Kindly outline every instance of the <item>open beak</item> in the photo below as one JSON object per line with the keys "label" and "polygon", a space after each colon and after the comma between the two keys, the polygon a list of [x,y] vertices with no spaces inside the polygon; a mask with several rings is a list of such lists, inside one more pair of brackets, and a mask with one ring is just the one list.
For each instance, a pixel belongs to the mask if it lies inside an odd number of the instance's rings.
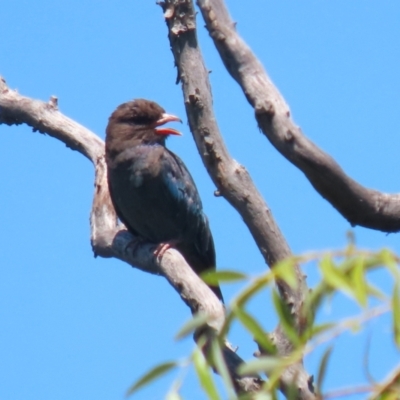
{"label": "open beak", "polygon": [[160,126],[173,121],[179,122],[183,123],[181,119],[173,115],[165,113],[163,113],[160,118],[156,121],[154,125],[156,133],[162,135],[168,135],[172,134],[173,135],[177,135],[181,136],[182,134],[178,131],[172,128],[167,127],[161,128],[157,128]]}

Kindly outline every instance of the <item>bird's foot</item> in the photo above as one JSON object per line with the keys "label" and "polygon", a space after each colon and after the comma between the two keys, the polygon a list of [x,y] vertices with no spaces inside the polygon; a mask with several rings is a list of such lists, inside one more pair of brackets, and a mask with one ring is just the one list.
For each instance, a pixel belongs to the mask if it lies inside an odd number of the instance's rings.
{"label": "bird's foot", "polygon": [[168,242],[166,243],[161,243],[158,245],[157,246],[154,252],[154,254],[157,258],[159,257],[161,258],[164,254],[171,246]]}
{"label": "bird's foot", "polygon": [[175,243],[172,241],[168,242],[159,243],[154,251],[154,255],[158,258],[162,258],[162,257],[169,248],[173,247]]}

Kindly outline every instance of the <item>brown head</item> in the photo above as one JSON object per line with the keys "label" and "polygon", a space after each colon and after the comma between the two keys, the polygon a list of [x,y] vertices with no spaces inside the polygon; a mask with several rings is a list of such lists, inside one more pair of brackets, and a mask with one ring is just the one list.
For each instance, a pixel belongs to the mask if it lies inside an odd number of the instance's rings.
{"label": "brown head", "polygon": [[121,151],[128,147],[138,145],[142,143],[154,144],[156,143],[164,145],[166,137],[171,134],[176,135],[181,135],[179,131],[167,127],[159,128],[167,122],[176,121],[182,122],[178,117],[166,113],[164,109],[155,102],[143,99],[137,99],[119,105],[115,111],[111,114],[106,131],[106,151],[107,155]]}

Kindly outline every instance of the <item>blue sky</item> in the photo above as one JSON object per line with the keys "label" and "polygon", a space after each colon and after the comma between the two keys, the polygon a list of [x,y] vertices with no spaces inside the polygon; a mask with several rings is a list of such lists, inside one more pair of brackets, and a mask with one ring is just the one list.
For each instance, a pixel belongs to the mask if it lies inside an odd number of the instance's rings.
{"label": "blue sky", "polygon": [[[121,399],[129,385],[143,372],[161,361],[183,357],[195,346],[190,339],[176,343],[173,338],[179,327],[190,317],[189,311],[163,278],[147,275],[115,259],[94,259],[89,242],[89,218],[93,189],[93,168],[85,158],[55,140],[23,126],[11,127],[1,125],[0,168],[1,191],[0,202],[0,265],[0,399]],[[185,161],[197,184],[215,237],[218,267],[242,270],[253,277],[267,268],[245,225],[225,200],[212,196],[215,188],[204,169],[187,126],[180,87],[175,85],[176,73],[161,10],[153,1],[86,1],[14,0],[2,4],[0,31],[0,73],[20,94],[47,101],[52,94],[59,98],[59,109],[103,138],[108,117],[118,104],[138,96],[155,100],[169,112],[183,117],[182,138],[171,138],[168,146]],[[400,3],[395,1],[253,1],[247,10],[242,0],[226,1],[241,35],[255,51],[290,106],[294,119],[308,137],[335,158],[349,175],[365,186],[388,192],[398,192],[397,172],[400,167],[399,149],[400,38]],[[212,83],[216,116],[232,156],[247,167],[265,198],[294,253],[344,247],[349,224],[315,192],[302,173],[284,159],[259,132],[251,109],[236,83],[228,76],[198,15],[199,38]],[[333,352],[326,388],[364,382],[363,361],[368,335],[371,339],[370,357],[371,373],[379,380],[400,358],[391,345],[390,322],[384,318],[369,325],[366,333],[344,335]],[[361,228],[353,228],[358,246],[373,249],[388,247],[400,253],[399,237]],[[251,311],[260,317],[266,329],[272,330],[276,323],[269,296],[264,293],[252,303]],[[323,320],[358,312],[347,299],[338,298],[324,309]],[[255,348],[251,339],[237,326],[230,338],[243,358],[250,359]],[[137,399],[161,399],[175,377],[171,375],[138,394]],[[204,399],[191,372],[181,392],[188,399]],[[240,289],[240,285],[222,287],[228,302]],[[388,289],[388,280],[384,274],[374,274],[376,284]],[[309,372],[316,374],[316,355],[305,360]],[[311,266],[306,271],[311,286],[319,276]]]}

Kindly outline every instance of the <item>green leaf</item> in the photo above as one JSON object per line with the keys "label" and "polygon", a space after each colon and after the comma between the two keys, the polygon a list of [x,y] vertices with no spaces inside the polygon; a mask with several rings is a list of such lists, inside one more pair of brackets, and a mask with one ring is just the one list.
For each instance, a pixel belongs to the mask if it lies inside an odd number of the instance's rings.
{"label": "green leaf", "polygon": [[276,278],[282,280],[288,284],[291,288],[295,289],[298,283],[295,268],[297,261],[295,257],[291,257],[277,263],[273,268],[273,272]]}
{"label": "green leaf", "polygon": [[212,376],[210,372],[210,368],[207,363],[200,349],[196,348],[193,354],[193,360],[196,372],[199,379],[200,383],[207,395],[210,400],[219,400],[220,398],[214,382]]}
{"label": "green leaf", "polygon": [[325,282],[333,288],[340,290],[354,297],[354,291],[347,277],[339,270],[341,269],[336,268],[330,256],[324,256],[320,262],[319,266],[324,278]]}
{"label": "green leaf", "polygon": [[322,392],[322,386],[326,373],[327,366],[332,350],[332,346],[329,346],[325,351],[322,357],[318,372],[317,385],[316,384],[317,391],[320,395]]}
{"label": "green leaf", "polygon": [[307,318],[310,322],[313,320],[313,317],[323,303],[323,301],[329,293],[327,290],[327,285],[324,283],[320,283],[312,290],[307,293],[304,305],[302,311]]}
{"label": "green leaf", "polygon": [[400,349],[400,283],[396,283],[393,293],[392,299],[393,319],[393,325],[394,339],[396,344]]}
{"label": "green leaf", "polygon": [[309,339],[311,339],[315,337],[320,334],[324,333],[329,330],[336,327],[336,324],[334,323],[323,323],[321,324],[312,326],[311,333]]}
{"label": "green leaf", "polygon": [[274,282],[274,277],[271,271],[269,271],[260,277],[256,278],[253,282],[238,295],[235,302],[238,306],[244,306],[246,302],[252,298],[257,293],[263,289],[268,285]]}
{"label": "green leaf", "polygon": [[288,306],[284,302],[279,295],[276,290],[273,290],[272,295],[275,308],[278,314],[280,323],[285,333],[292,343],[292,344],[296,346],[300,345],[300,339],[294,326],[294,320],[290,312]]}
{"label": "green leaf", "polygon": [[316,338],[320,335],[336,327],[336,324],[332,323],[323,323],[316,325],[312,325],[308,327],[307,328],[302,335],[302,342],[305,343],[312,340]]}
{"label": "green leaf", "polygon": [[211,353],[214,365],[214,366],[224,381],[225,387],[228,393],[228,398],[232,399],[236,397],[232,380],[225,362],[219,342],[217,339],[213,339],[211,346]]}
{"label": "green leaf", "polygon": [[[219,337],[223,338],[227,336],[231,327],[231,326],[235,319],[234,313],[231,311],[227,310],[224,323],[223,324],[219,333]],[[231,307],[235,307],[237,306],[234,300],[233,302],[233,306]]]}
{"label": "green leaf", "polygon": [[297,400],[302,397],[298,387],[297,387],[296,383],[292,381],[288,386],[285,392],[285,396],[287,400]]}
{"label": "green leaf", "polygon": [[210,317],[208,315],[201,313],[197,313],[194,317],[184,324],[175,336],[175,340],[179,340],[191,334],[197,329],[203,326],[208,322]]}
{"label": "green leaf", "polygon": [[276,348],[271,341],[268,336],[256,320],[249,314],[241,308],[237,307],[232,310],[232,311],[243,325],[253,336],[256,342],[263,347],[264,350],[270,354],[276,354]]}
{"label": "green leaf", "polygon": [[354,286],[354,294],[356,299],[361,306],[366,307],[367,303],[367,288],[365,278],[365,261],[363,256],[360,256],[355,260],[355,264],[351,272],[351,279]]}
{"label": "green leaf", "polygon": [[176,368],[178,364],[175,362],[166,362],[156,366],[149,371],[133,384],[128,390],[126,395],[129,396],[131,395],[139,389],[145,386],[151,382],[165,374],[174,368]]}
{"label": "green leaf", "polygon": [[271,356],[264,356],[240,365],[238,369],[239,374],[244,375],[252,374],[256,374],[264,372],[268,374],[273,372],[279,368],[284,368],[285,364],[285,360],[279,357]]}
{"label": "green leaf", "polygon": [[382,249],[378,254],[378,256],[381,260],[381,261],[391,272],[395,278],[399,279],[399,274],[400,274],[398,266],[398,262],[396,256],[390,250],[386,249]]}
{"label": "green leaf", "polygon": [[211,285],[216,285],[219,283],[235,283],[241,281],[247,280],[248,276],[242,273],[236,271],[230,270],[220,270],[216,271],[208,271],[202,274],[201,273],[201,278],[207,283]]}
{"label": "green leaf", "polygon": [[373,296],[383,301],[387,301],[387,297],[384,293],[374,286],[368,283],[367,286],[367,292],[369,296]]}

